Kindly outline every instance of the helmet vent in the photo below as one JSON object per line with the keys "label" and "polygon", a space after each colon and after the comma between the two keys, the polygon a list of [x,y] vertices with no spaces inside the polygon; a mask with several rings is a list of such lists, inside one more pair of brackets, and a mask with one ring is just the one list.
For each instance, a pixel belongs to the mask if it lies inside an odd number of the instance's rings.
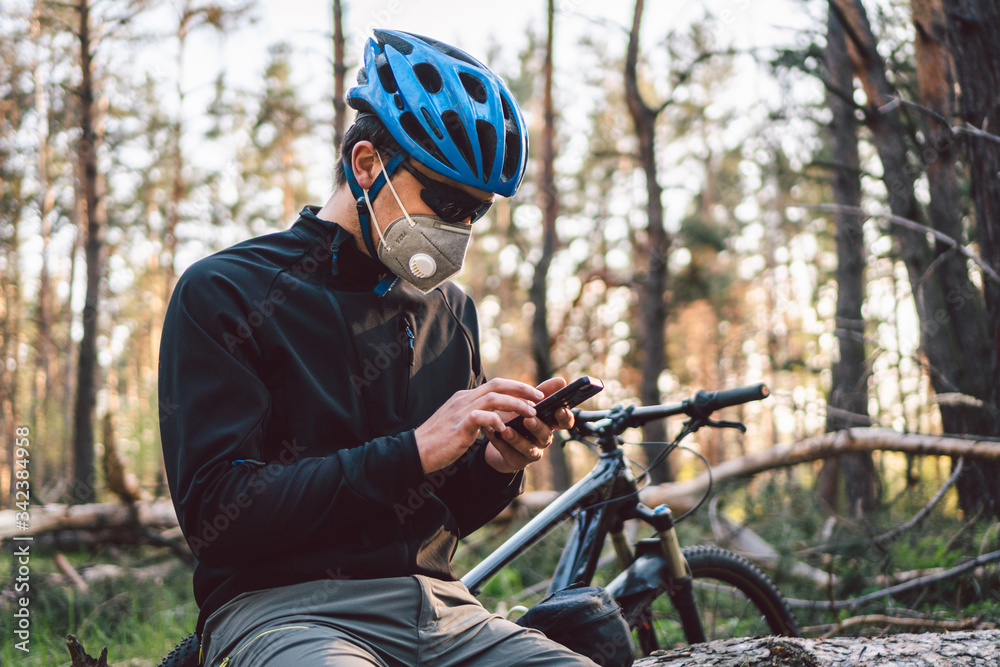
{"label": "helmet vent", "polygon": [[480,172],[475,164],[473,147],[461,120],[458,113],[453,110],[449,109],[443,112],[441,116],[442,121],[452,141],[459,150],[471,170],[475,173]]}
{"label": "helmet vent", "polygon": [[385,52],[374,55],[374,60],[379,80],[383,88],[387,93],[392,94],[397,93],[398,87],[395,77],[389,64]]}
{"label": "helmet vent", "polygon": [[516,176],[521,162],[521,137],[519,129],[505,96],[501,94],[501,99],[505,121],[504,157],[500,181],[505,183]]}
{"label": "helmet vent", "polygon": [[430,63],[419,63],[413,66],[413,72],[425,90],[431,94],[435,94],[441,91],[443,87],[441,76],[436,67]]}
{"label": "helmet vent", "polygon": [[501,95],[501,100],[503,116],[508,126],[513,120],[513,115],[510,108],[508,103],[506,97]]}
{"label": "helmet vent", "polygon": [[412,33],[407,33],[410,37],[414,37],[423,41],[440,52],[450,57],[457,59],[478,69],[485,66],[465,52],[450,45],[428,37]]}
{"label": "helmet vent", "polygon": [[476,126],[483,164],[483,168],[482,181],[488,182],[492,174],[493,163],[496,155],[497,141],[496,129],[487,121],[480,119],[476,119]]}
{"label": "helmet vent", "polygon": [[357,84],[362,86],[368,84],[368,75],[366,69],[362,68],[359,69],[357,76]]}
{"label": "helmet vent", "polygon": [[426,123],[431,129],[434,133],[438,140],[442,140],[444,138],[442,133],[438,126],[434,121],[429,111],[425,108],[421,106],[421,111]]}
{"label": "helmet vent", "polygon": [[434,159],[439,161],[450,169],[454,169],[451,163],[443,154],[430,136],[413,113],[407,111],[402,114],[399,119],[400,125],[403,129],[418,145],[429,153]]}
{"label": "helmet vent", "polygon": [[482,104],[487,101],[487,91],[485,86],[480,79],[466,72],[460,72],[459,77],[466,91],[474,101]]}
{"label": "helmet vent", "polygon": [[409,55],[413,50],[413,46],[403,39],[392,33],[387,31],[376,30],[373,32],[381,45],[391,45],[395,50],[404,55]]}

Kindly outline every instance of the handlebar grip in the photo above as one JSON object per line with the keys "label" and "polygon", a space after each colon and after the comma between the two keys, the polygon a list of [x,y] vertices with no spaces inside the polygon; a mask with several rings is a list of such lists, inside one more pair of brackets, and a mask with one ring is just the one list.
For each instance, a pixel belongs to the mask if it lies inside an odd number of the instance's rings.
{"label": "handlebar grip", "polygon": [[706,416],[717,410],[766,398],[770,393],[768,387],[763,382],[754,385],[712,392],[699,391],[692,399],[691,406],[694,411],[701,415]]}

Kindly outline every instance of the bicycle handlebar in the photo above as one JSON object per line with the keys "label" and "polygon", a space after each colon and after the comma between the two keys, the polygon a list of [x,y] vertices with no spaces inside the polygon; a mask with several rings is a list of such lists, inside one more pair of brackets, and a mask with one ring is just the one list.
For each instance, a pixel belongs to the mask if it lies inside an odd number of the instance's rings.
{"label": "bicycle handlebar", "polygon": [[692,397],[679,403],[625,408],[616,407],[609,410],[591,411],[573,410],[578,427],[591,433],[596,433],[608,424],[589,424],[606,420],[611,424],[614,420],[619,422],[620,432],[627,428],[638,427],[652,421],[682,414],[695,418],[708,418],[714,411],[766,398],[770,393],[765,383],[759,383],[753,385],[711,392],[699,391]]}
{"label": "bicycle handlebar", "polygon": [[694,410],[702,414],[693,416],[706,416],[712,412],[724,408],[764,399],[769,396],[769,389],[763,382],[758,384],[732,389],[709,392],[700,391],[691,399]]}

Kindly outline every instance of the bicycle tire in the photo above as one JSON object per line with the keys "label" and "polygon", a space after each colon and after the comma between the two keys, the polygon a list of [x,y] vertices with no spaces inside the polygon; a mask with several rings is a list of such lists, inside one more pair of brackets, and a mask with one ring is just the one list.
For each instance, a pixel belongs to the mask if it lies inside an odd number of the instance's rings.
{"label": "bicycle tire", "polygon": [[159,667],[198,667],[200,655],[200,642],[197,633],[191,633],[168,654],[160,663]]}
{"label": "bicycle tire", "polygon": [[[703,627],[708,640],[772,635],[799,636],[798,626],[788,605],[777,588],[767,575],[745,557],[718,547],[701,545],[682,548],[693,579],[692,583]],[[636,634],[637,646],[644,655],[649,655],[654,650],[685,642],[684,630],[666,591],[668,587],[662,587],[657,595],[645,602],[629,620]],[[709,596],[714,595],[714,603],[709,605]]]}

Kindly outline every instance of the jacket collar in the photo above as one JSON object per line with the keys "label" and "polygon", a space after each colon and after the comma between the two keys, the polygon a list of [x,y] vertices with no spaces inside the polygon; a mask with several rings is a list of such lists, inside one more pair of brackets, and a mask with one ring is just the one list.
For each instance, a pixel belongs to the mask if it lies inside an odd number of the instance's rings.
{"label": "jacket collar", "polygon": [[381,282],[388,272],[385,266],[379,261],[368,256],[358,247],[355,237],[346,229],[337,223],[321,219],[317,215],[322,207],[309,205],[303,208],[298,219],[293,225],[293,230],[298,230],[324,245],[324,249],[328,248],[330,256],[330,275],[334,277],[338,287],[361,290],[373,289]]}

